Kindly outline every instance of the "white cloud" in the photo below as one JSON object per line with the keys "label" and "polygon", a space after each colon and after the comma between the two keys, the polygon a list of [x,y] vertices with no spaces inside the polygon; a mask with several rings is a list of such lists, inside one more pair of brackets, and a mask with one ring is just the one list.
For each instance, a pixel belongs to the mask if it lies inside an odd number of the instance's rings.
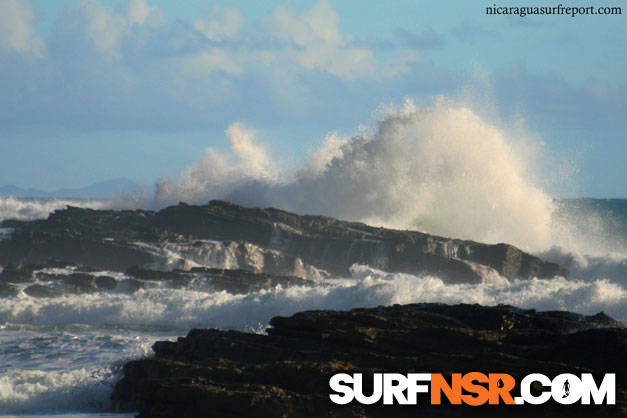
{"label": "white cloud", "polygon": [[[222,72],[228,76],[258,75],[270,68],[280,66],[284,84],[294,87],[302,75],[310,73],[326,73],[345,80],[356,80],[362,78],[388,77],[409,71],[409,63],[416,61],[416,54],[403,52],[402,57],[393,58],[386,64],[378,63],[371,49],[354,45],[339,32],[340,18],[328,0],[321,0],[305,9],[280,6],[266,19],[245,26],[241,11],[234,8],[215,7],[208,18],[195,20],[187,25],[173,25],[164,20],[158,25],[153,25],[161,15],[159,8],[145,0],[127,0],[121,5],[115,7],[101,0],[79,0],[76,7],[63,13],[62,30],[65,34],[62,42],[70,48],[73,42],[78,47],[82,43],[105,58],[123,62],[130,59],[135,64],[139,63],[137,53],[147,53],[140,58],[151,60],[148,64],[160,68],[168,68],[178,82],[193,83],[200,81],[212,83],[211,74]],[[30,2],[17,0],[0,0],[3,10],[0,21],[0,48],[17,50],[21,52],[39,52],[44,42],[35,37],[33,24],[34,15]],[[133,55],[124,56],[124,46],[128,46]],[[211,43],[200,42],[199,32]],[[215,45],[226,40],[233,41],[229,44]],[[136,30],[140,25],[147,29],[140,31]],[[154,53],[159,50],[165,53]]]}
{"label": "white cloud", "polygon": [[30,53],[36,55],[40,55],[44,46],[43,40],[37,37],[34,25],[35,15],[30,1],[26,0],[0,0],[0,50],[14,50],[20,53]]}
{"label": "white cloud", "polygon": [[364,48],[350,46],[339,31],[339,17],[328,0],[320,0],[310,8],[303,11],[294,10],[286,7],[278,7],[270,19],[269,26],[276,37],[291,44],[287,51],[295,62],[305,69],[326,72],[342,78],[352,79],[375,74],[377,70],[378,65],[371,50]]}
{"label": "white cloud", "polygon": [[103,5],[98,0],[81,0],[79,6],[79,10],[82,14],[86,32],[86,36],[90,39],[97,50],[102,53],[117,56],[119,55],[118,47],[122,36],[126,29],[127,23],[123,16],[115,13],[109,8]]}
{"label": "white cloud", "polygon": [[234,53],[226,48],[212,47],[198,53],[186,56],[175,60],[175,67],[180,74],[190,76],[195,79],[202,78],[215,71],[222,71],[231,75],[239,75],[244,72],[242,58],[239,54]]}
{"label": "white cloud", "polygon": [[127,13],[128,19],[130,24],[143,24],[146,20],[150,14],[153,9],[145,0],[131,0],[128,2]]}
{"label": "white cloud", "polygon": [[192,76],[196,79],[216,71],[222,71],[230,75],[242,76],[251,73],[257,73],[267,67],[279,68],[284,77],[284,84],[293,84],[293,79],[304,73],[318,72],[331,74],[341,79],[348,80],[379,76],[388,77],[409,71],[409,63],[417,61],[417,53],[404,51],[402,57],[390,60],[390,64],[379,64],[375,58],[373,51],[367,48],[354,46],[339,32],[339,16],[327,0],[320,0],[308,9],[297,9],[281,6],[277,7],[274,12],[259,25],[251,25],[247,28],[243,27],[243,18],[239,11],[229,8],[215,9],[212,18],[207,20],[195,20],[193,27],[211,41],[237,40],[237,44],[217,46],[213,44],[200,50],[192,50],[183,57],[179,57],[174,61],[180,73]]}
{"label": "white cloud", "polygon": [[330,73],[342,78],[354,79],[369,75],[373,75],[377,67],[372,51],[361,48],[337,48],[324,44],[313,44],[296,53],[297,59],[301,66],[309,70],[317,70]]}
{"label": "white cloud", "polygon": [[339,21],[339,17],[328,0],[320,0],[309,9],[301,12],[284,7],[277,7],[272,18],[272,22],[276,34],[301,46],[306,46],[316,42],[321,42],[325,44],[338,46],[344,43],[344,41],[338,30]]}
{"label": "white cloud", "polygon": [[210,40],[215,41],[219,41],[233,38],[238,32],[242,24],[243,18],[241,14],[237,9],[231,8],[216,8],[214,11],[215,18],[207,20],[200,19],[193,22],[193,26]]}
{"label": "white cloud", "polygon": [[97,0],[80,0],[78,8],[78,12],[79,25],[82,24],[85,32],[85,36],[90,40],[97,51],[103,54],[111,57],[120,58],[120,45],[124,37],[130,35],[130,28],[134,25],[141,25],[145,23],[152,12],[155,8],[148,5],[147,0],[127,0],[125,10],[115,10],[109,7]]}

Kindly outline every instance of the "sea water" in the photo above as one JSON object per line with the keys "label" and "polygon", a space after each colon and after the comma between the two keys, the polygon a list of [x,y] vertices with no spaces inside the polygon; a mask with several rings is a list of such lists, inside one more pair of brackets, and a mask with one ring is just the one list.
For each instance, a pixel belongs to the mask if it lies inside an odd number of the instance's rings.
{"label": "sea water", "polygon": [[[310,309],[342,309],[417,302],[478,303],[485,305],[508,304],[541,310],[563,309],[590,315],[602,311],[620,320],[627,320],[627,259],[625,251],[627,220],[627,200],[599,200],[582,199],[559,201],[555,217],[561,219],[603,219],[604,243],[612,242],[615,251],[591,254],[585,251],[552,246],[538,253],[541,257],[560,262],[571,270],[571,278],[508,280],[497,275],[486,276],[481,284],[448,284],[437,277],[383,272],[367,266],[354,265],[348,278],[318,279],[314,287],[277,287],[244,294],[232,294],[192,283],[187,288],[173,289],[158,285],[129,294],[121,291],[78,295],[68,294],[53,298],[33,298],[22,292],[15,297],[0,299],[0,415],[41,415],[102,416],[113,411],[110,396],[125,361],[151,354],[151,345],[158,340],[176,339],[196,327],[210,327],[263,333],[272,317]],[[106,202],[0,199],[2,218],[31,219],[45,217],[51,211],[67,204],[104,207]],[[111,276],[122,282],[126,277],[123,273],[100,271],[91,274]],[[211,264],[225,257],[207,256],[207,267],[217,267]],[[595,232],[585,231],[591,238],[598,239],[599,225],[594,225]],[[592,228],[589,224],[581,223],[578,228]],[[4,230],[4,237],[10,235],[11,230]]]}

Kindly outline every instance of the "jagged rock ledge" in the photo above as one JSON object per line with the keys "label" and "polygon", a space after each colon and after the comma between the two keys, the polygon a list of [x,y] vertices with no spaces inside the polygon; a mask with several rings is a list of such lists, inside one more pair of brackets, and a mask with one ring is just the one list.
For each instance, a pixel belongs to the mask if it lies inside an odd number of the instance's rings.
{"label": "jagged rock ledge", "polygon": [[[175,342],[163,341],[153,344],[154,356],[128,362],[124,367],[124,377],[117,383],[112,398],[117,408],[123,411],[139,411],[140,416],[255,416],[259,417],[378,416],[464,416],[470,412],[475,416],[564,416],[618,416],[627,414],[625,376],[626,371],[627,331],[621,324],[602,313],[589,317],[567,312],[539,312],[506,306],[486,307],[475,305],[413,304],[346,311],[310,311],[272,319],[266,335],[210,329],[196,329]],[[367,374],[380,371],[401,372],[432,372],[448,374],[455,372],[505,372],[519,378],[536,371],[550,376],[565,373],[591,372],[597,374],[612,372],[617,374],[617,406],[567,408],[557,405],[512,408],[486,407],[473,408],[450,406],[387,407],[333,406],[328,399],[328,378],[338,372],[361,372]]]}
{"label": "jagged rock ledge", "polygon": [[272,289],[279,285],[285,288],[292,286],[313,286],[316,282],[298,277],[256,273],[239,269],[224,269],[200,267],[194,267],[188,270],[159,271],[139,266],[128,268],[124,276],[116,278],[102,274],[96,269],[67,262],[51,260],[42,265],[24,264],[7,264],[0,274],[0,297],[16,297],[22,288],[24,294],[38,298],[47,298],[65,295],[94,293],[99,292],[133,293],[141,289],[153,288],[160,286],[172,289],[191,287],[200,287],[217,291],[225,291],[231,294],[245,294],[263,289]]}
{"label": "jagged rock ledge", "polygon": [[27,222],[5,221],[3,226],[15,228],[10,239],[0,240],[0,265],[11,263],[44,263],[50,259],[60,259],[109,270],[123,271],[133,266],[149,265],[155,262],[155,255],[136,243],[189,243],[195,240],[234,241],[241,259],[259,256],[272,266],[290,264],[290,269],[273,269],[257,271],[271,274],[297,275],[297,271],[314,268],[338,276],[347,276],[353,263],[363,264],[389,272],[402,272],[416,274],[434,274],[448,282],[480,282],[486,272],[495,271],[506,278],[516,278],[568,276],[568,271],[555,263],[546,262],[515,247],[507,244],[488,245],[471,241],[445,238],[414,231],[404,231],[372,227],[361,223],[347,222],[321,216],[302,216],[276,209],[247,208],[223,201],[212,201],[207,205],[193,206],[182,203],[156,212],[144,210],[94,210],[71,207],[53,213],[45,220]]}

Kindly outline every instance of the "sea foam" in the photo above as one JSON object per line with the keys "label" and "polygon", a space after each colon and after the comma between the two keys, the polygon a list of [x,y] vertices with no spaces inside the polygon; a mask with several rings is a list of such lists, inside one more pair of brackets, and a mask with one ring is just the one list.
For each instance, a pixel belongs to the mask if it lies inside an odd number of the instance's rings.
{"label": "sea foam", "polygon": [[313,286],[277,287],[244,294],[233,294],[196,286],[180,289],[158,287],[142,289],[132,294],[116,293],[100,293],[80,295],[68,295],[55,298],[33,298],[22,294],[17,297],[0,299],[0,322],[39,325],[65,325],[77,323],[95,326],[154,326],[170,329],[186,330],[192,327],[206,327],[252,329],[265,324],[275,315],[287,315],[301,310],[314,309],[344,309],[400,303],[425,302],[499,304],[511,304],[524,308],[547,309],[561,309],[590,314],[601,310],[622,320],[627,319],[626,290],[619,284],[607,279],[583,280],[562,278],[521,280],[501,280],[475,284],[448,284],[436,277],[384,272],[365,266],[354,265],[351,277],[342,279],[322,279]]}
{"label": "sea foam", "polygon": [[237,295],[200,286],[176,289],[157,286],[139,290],[132,294],[111,292],[43,298],[34,298],[21,293],[16,297],[0,299],[0,318],[3,351],[0,358],[0,412],[19,414],[105,411],[110,407],[109,396],[124,360],[149,354],[152,342],[186,334],[192,327],[234,329],[259,333],[264,331],[272,317],[313,309],[329,309],[342,310],[360,307],[423,302],[505,304],[541,310],[566,310],[589,314],[603,311],[620,320],[627,320],[627,290],[621,285],[606,279],[585,280],[558,278],[551,279],[509,280],[502,278],[477,284],[447,284],[437,277],[383,272],[366,266],[354,265],[348,278],[321,279],[312,286],[276,287]]}

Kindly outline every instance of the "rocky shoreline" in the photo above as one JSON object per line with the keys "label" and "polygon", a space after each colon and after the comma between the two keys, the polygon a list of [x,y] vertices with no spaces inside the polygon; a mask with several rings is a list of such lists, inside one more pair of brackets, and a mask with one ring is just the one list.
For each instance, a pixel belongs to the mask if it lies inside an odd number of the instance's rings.
{"label": "rocky shoreline", "polygon": [[313,271],[330,276],[348,276],[351,265],[362,264],[388,272],[436,275],[449,283],[461,282],[478,283],[492,272],[506,278],[518,278],[568,276],[568,271],[557,264],[544,261],[508,244],[489,245],[466,240],[450,239],[413,231],[404,231],[373,227],[360,223],[342,221],[322,216],[302,216],[276,209],[247,208],[223,201],[213,201],[206,205],[193,206],[182,203],[156,212],[144,210],[94,210],[71,207],[54,212],[46,220],[30,221],[4,221],[0,226],[13,229],[10,239],[0,240],[0,265],[15,264],[46,264],[56,259],[100,269],[124,272],[135,266],[149,266],[157,269],[190,268],[182,259],[180,265],[166,264],[156,245],[182,246],[181,251],[198,254],[212,250],[210,240],[220,242],[222,246],[230,246],[236,268],[262,273],[305,277]]}
{"label": "rocky shoreline", "polygon": [[[124,377],[117,385],[112,397],[120,411],[139,411],[139,417],[177,416],[350,417],[373,416],[529,416],[627,416],[627,388],[623,380],[626,372],[627,330],[619,323],[602,313],[589,317],[567,312],[539,312],[506,306],[486,307],[474,305],[413,304],[346,311],[310,311],[272,319],[266,335],[210,329],[196,329],[174,342],[162,341],[153,344],[154,356],[128,362],[124,367]],[[369,374],[383,372],[433,372],[448,375],[455,372],[503,372],[519,378],[531,373],[541,373],[552,376],[562,373],[593,373],[596,377],[608,372],[617,374],[617,406],[564,407],[558,404],[543,406],[490,407],[432,406],[423,403],[413,407],[335,406],[328,400],[330,375],[341,372]]]}
{"label": "rocky shoreline", "polygon": [[[272,319],[265,335],[210,329],[196,329],[174,342],[155,342],[154,356],[128,362],[111,398],[119,411],[139,412],[141,416],[351,416],[459,416],[468,412],[455,406],[437,407],[388,408],[332,405],[328,398],[328,378],[337,372],[430,372],[447,374],[473,371],[510,373],[515,377],[537,372],[553,375],[565,372],[617,373],[617,407],[568,408],[568,414],[577,416],[626,414],[624,377],[627,336],[624,326],[605,315],[584,316],[566,312],[539,312],[506,306],[486,307],[475,305],[416,304],[345,311],[310,311]],[[491,245],[416,232],[386,229],[320,216],[302,216],[272,208],[247,208],[223,201],[213,201],[206,205],[191,206],[183,203],[159,211],[137,210],[94,210],[69,207],[38,221],[3,221],[0,227],[13,229],[9,238],[0,240],[0,298],[22,297],[47,298],[102,292],[134,294],[142,289],[204,289],[236,295],[280,287],[326,286],[325,280],[350,276],[352,265],[366,265],[385,272],[436,276],[445,283],[483,283],[495,277],[499,280],[568,277],[568,270],[506,244]],[[527,407],[503,410],[499,407],[481,408],[481,416],[528,416]],[[556,416],[564,414],[564,408],[534,407],[535,416]]]}

